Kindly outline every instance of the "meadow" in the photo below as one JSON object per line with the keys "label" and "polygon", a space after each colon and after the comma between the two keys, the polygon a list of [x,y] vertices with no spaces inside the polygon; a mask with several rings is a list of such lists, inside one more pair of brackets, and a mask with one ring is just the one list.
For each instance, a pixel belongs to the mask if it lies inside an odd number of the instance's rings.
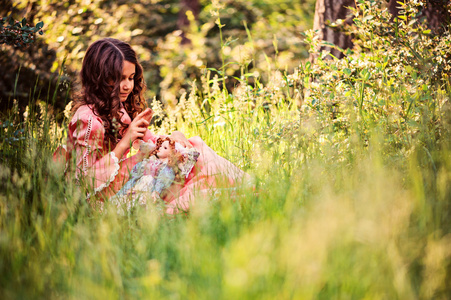
{"label": "meadow", "polygon": [[[450,50],[449,33],[436,40],[427,30],[418,30],[419,24],[402,23],[398,28],[398,42],[376,31],[385,15],[368,9],[356,21],[356,49],[341,61],[320,55],[315,62],[304,61],[292,72],[269,68],[263,76],[247,73],[245,64],[233,90],[223,89],[227,76],[218,69],[203,69],[200,82],[195,82],[171,107],[152,101],[156,119],[151,129],[160,134],[177,129],[189,136],[199,135],[213,149],[253,176],[256,186],[255,191],[242,186],[239,198],[223,194],[208,200],[198,200],[188,212],[172,216],[162,215],[150,205],[147,209],[138,207],[122,216],[106,203],[103,214],[95,210],[86,202],[83,188],[64,177],[64,165],[53,162],[52,153],[64,140],[68,113],[60,124],[48,106],[54,95],[34,95],[25,113],[20,115],[16,106],[2,116],[0,136],[0,298],[5,299],[270,299],[449,299],[451,295],[451,195],[451,86],[446,73],[448,65],[429,53]],[[306,32],[306,42],[314,48],[316,42],[312,32]],[[366,18],[371,12],[375,18]]]}

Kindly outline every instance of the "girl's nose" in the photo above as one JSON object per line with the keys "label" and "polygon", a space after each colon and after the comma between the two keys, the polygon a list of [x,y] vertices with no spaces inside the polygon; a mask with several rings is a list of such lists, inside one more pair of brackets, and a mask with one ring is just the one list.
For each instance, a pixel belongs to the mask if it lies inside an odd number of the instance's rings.
{"label": "girl's nose", "polygon": [[131,87],[131,83],[127,81],[125,81],[123,85],[123,89],[125,90],[129,90]]}

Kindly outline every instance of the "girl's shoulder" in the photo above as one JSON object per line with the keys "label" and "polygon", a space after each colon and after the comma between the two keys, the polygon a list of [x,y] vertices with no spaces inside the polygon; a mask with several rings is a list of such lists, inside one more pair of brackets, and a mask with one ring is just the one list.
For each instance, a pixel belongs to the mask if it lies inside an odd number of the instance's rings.
{"label": "girl's shoulder", "polygon": [[75,124],[80,122],[84,123],[93,122],[93,121],[97,123],[103,124],[103,122],[101,118],[95,114],[95,113],[91,105],[83,105],[78,108],[74,114],[70,123],[71,124]]}

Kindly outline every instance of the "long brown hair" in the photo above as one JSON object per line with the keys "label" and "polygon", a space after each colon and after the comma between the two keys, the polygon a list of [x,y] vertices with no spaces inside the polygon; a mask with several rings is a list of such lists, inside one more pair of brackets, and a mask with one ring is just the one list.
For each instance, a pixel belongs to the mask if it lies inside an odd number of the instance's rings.
{"label": "long brown hair", "polygon": [[113,38],[105,38],[95,42],[89,46],[85,55],[80,73],[81,87],[81,91],[75,96],[72,113],[75,113],[78,108],[83,105],[91,105],[95,114],[102,119],[105,130],[105,137],[104,141],[106,146],[113,147],[117,144],[118,139],[122,138],[121,132],[128,128],[128,124],[124,124],[121,120],[123,113],[120,111],[121,107],[121,102],[119,96],[124,60],[135,64],[134,87],[124,104],[125,109],[132,119],[144,109],[146,104],[143,94],[146,87],[143,78],[143,70],[137,59],[136,53],[129,44]]}

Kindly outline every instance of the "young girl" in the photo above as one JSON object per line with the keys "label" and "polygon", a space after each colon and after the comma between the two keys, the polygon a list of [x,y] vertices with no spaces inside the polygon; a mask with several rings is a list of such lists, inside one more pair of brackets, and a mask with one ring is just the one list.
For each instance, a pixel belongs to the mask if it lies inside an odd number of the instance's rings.
{"label": "young girl", "polygon": [[[138,139],[155,143],[158,137],[148,130],[150,110],[145,110],[143,71],[135,52],[128,44],[115,39],[107,38],[94,42],[88,49],[84,58],[80,75],[82,87],[79,95],[74,100],[73,117],[69,124],[68,143],[68,150],[75,158],[75,176],[78,181],[83,182],[88,186],[90,198],[99,199],[103,202],[119,191],[128,180],[133,167],[144,158],[142,152],[127,158],[131,145]],[[188,148],[195,147],[200,154],[195,166],[188,175],[183,185],[174,188],[164,199],[169,204],[168,213],[175,213],[180,209],[187,210],[198,191],[205,191],[215,187],[217,178],[224,179],[232,185],[249,176],[225,159],[219,156],[198,137],[194,137],[188,140],[182,133],[175,131],[168,138]]]}
{"label": "young girl", "polygon": [[[91,190],[91,195],[98,194],[100,199],[105,199],[117,192],[128,179],[128,175],[133,166],[143,158],[140,154],[127,158],[130,146],[136,139],[156,141],[157,137],[147,129],[151,117],[148,110],[144,110],[145,102],[143,95],[145,84],[143,80],[143,70],[137,59],[135,51],[126,43],[114,39],[106,38],[93,43],[88,49],[85,56],[80,74],[82,88],[80,93],[74,101],[73,117],[69,125],[68,143],[69,149],[74,151],[76,168],[75,173],[78,180],[86,182]],[[184,145],[189,145],[183,135],[176,133],[170,137]]]}

